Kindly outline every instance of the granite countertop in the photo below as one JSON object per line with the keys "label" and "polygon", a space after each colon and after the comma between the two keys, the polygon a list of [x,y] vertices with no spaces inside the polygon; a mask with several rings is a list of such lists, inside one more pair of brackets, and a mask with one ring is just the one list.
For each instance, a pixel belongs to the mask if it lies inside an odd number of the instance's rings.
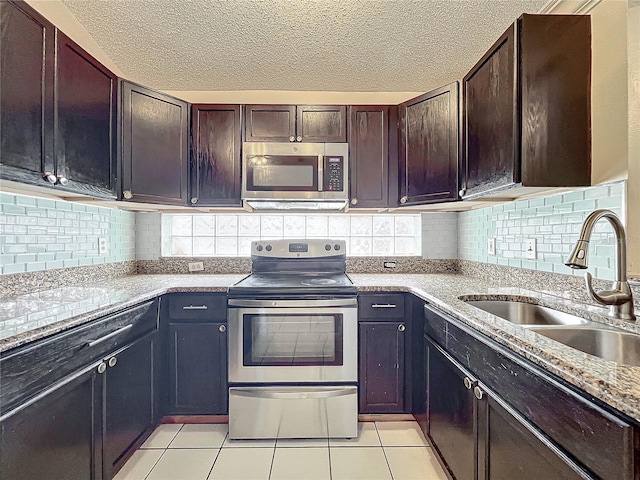
{"label": "granite countertop", "polygon": [[[562,292],[548,292],[532,291],[522,288],[494,287],[488,282],[475,277],[453,274],[349,274],[360,291],[396,291],[412,293],[556,375],[640,422],[640,368],[619,364],[586,354],[556,342],[520,326],[473,307],[459,299],[518,299],[551,307],[640,334],[640,325],[609,319],[604,308],[576,303]],[[66,287],[0,300],[0,352],[28,343],[170,292],[222,292],[247,275],[136,275],[118,278],[98,283]]]}

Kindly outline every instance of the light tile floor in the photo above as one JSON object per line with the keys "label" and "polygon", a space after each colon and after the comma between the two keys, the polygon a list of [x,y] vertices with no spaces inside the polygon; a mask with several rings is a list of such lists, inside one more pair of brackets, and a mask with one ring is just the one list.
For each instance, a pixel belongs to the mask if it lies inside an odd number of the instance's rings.
{"label": "light tile floor", "polygon": [[228,439],[228,426],[224,424],[166,424],[158,427],[116,476],[114,480],[338,480],[446,480],[446,476],[416,422],[370,422],[359,424],[359,436],[353,439],[234,441]]}

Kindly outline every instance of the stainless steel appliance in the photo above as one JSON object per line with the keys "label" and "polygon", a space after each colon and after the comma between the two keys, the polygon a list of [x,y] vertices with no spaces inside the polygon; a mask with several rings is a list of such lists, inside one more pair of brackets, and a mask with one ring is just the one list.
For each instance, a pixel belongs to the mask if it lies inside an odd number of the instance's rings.
{"label": "stainless steel appliance", "polygon": [[357,290],[346,273],[345,241],[314,239],[310,240],[276,240],[252,242],[252,274],[229,288],[228,312],[229,366],[229,434],[231,439],[349,437],[357,436]]}
{"label": "stainless steel appliance", "polygon": [[243,156],[242,169],[243,173],[242,194],[243,201],[254,209],[344,209],[348,199],[348,143],[274,143],[244,142],[243,147]]}

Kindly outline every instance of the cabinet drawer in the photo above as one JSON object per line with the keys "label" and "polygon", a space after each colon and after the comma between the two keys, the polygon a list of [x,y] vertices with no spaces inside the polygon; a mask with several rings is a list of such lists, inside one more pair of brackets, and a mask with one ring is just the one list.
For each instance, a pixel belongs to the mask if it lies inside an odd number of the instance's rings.
{"label": "cabinet drawer", "polygon": [[196,293],[192,294],[174,294],[169,296],[169,316],[171,321],[188,320],[209,321],[214,322],[226,321],[227,298],[225,294],[203,293]]}
{"label": "cabinet drawer", "polygon": [[369,294],[359,296],[359,318],[379,319],[404,318],[405,311],[404,304],[404,294]]}
{"label": "cabinet drawer", "polygon": [[158,323],[158,300],[153,300],[126,310],[69,330],[8,352],[0,361],[0,378],[2,378],[2,389],[0,389],[0,414],[3,414],[57,381],[136,338],[157,329]]}

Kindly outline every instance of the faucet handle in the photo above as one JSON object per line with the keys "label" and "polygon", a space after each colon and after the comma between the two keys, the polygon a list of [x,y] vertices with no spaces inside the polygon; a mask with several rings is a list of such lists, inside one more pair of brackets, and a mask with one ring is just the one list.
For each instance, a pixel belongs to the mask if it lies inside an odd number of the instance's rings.
{"label": "faucet handle", "polygon": [[593,289],[592,282],[592,275],[586,271],[585,276],[585,282],[588,295],[594,301],[603,305],[621,305],[630,301],[631,297],[630,288],[629,290],[628,282],[615,282],[613,286],[614,290],[609,290],[597,292]]}

